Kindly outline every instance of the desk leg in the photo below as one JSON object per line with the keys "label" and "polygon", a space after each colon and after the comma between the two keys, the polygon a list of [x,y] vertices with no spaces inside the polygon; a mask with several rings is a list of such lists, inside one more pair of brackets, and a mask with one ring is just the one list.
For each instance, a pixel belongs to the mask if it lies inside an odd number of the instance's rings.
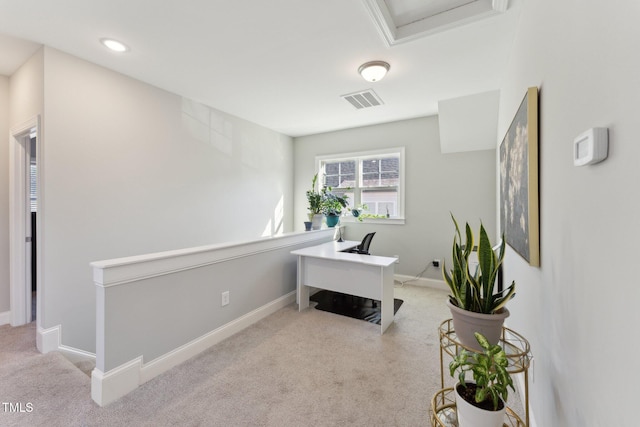
{"label": "desk leg", "polygon": [[303,284],[304,276],[304,260],[303,256],[298,256],[297,281],[297,297],[299,309],[301,311],[309,307],[309,287]]}
{"label": "desk leg", "polygon": [[381,336],[385,332],[388,327],[393,323],[394,316],[393,311],[393,301],[390,303],[386,301],[381,302]]}
{"label": "desk leg", "polygon": [[394,294],[393,281],[394,269],[392,265],[391,267],[381,268],[381,318],[381,333],[382,335],[393,322],[394,318]]}

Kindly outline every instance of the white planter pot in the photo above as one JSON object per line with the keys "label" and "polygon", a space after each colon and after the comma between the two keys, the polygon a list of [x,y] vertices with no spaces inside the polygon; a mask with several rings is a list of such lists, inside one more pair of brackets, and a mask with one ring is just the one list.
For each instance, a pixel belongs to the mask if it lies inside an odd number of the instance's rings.
{"label": "white planter pot", "polygon": [[317,230],[321,229],[323,218],[323,214],[315,214],[312,219],[312,230]]}
{"label": "white planter pot", "polygon": [[457,418],[458,420],[458,427],[502,427],[504,424],[506,408],[506,404],[504,404],[502,409],[497,411],[490,411],[479,408],[468,402],[464,398],[460,396],[457,390],[459,383],[456,383],[454,390],[455,392]]}
{"label": "white planter pot", "polygon": [[503,307],[499,313],[491,314],[476,313],[462,309],[454,305],[449,301],[446,302],[451,312],[455,332],[458,339],[464,346],[477,351],[483,351],[474,336],[474,332],[478,332],[485,336],[491,345],[499,343],[504,321],[510,314],[508,310]]}

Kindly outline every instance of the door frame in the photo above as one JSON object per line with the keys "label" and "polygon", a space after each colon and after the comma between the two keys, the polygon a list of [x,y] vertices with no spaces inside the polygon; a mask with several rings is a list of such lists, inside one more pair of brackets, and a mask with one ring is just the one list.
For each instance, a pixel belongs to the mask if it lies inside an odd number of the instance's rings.
{"label": "door frame", "polygon": [[27,242],[27,238],[31,237],[29,199],[28,195],[30,170],[29,168],[30,136],[32,129],[36,131],[36,151],[38,167],[36,174],[38,214],[36,218],[36,224],[38,243],[36,247],[36,286],[38,294],[36,305],[36,320],[38,329],[42,323],[41,312],[43,298],[42,261],[42,202],[43,198],[42,175],[41,171],[42,159],[41,119],[39,115],[11,129],[10,134],[10,201],[10,296],[11,326],[18,326],[31,322],[31,288],[30,253],[31,245]]}

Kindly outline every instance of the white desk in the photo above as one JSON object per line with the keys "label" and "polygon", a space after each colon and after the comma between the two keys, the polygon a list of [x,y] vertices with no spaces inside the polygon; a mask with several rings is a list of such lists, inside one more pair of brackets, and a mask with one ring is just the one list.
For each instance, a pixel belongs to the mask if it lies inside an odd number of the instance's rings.
{"label": "white desk", "polygon": [[394,295],[393,284],[395,257],[386,257],[340,252],[356,246],[361,242],[353,241],[338,242],[333,241],[319,245],[296,250],[290,253],[298,256],[297,277],[297,302],[301,311],[309,307],[309,287],[324,289],[377,300],[381,302],[381,335],[393,321],[394,315]]}

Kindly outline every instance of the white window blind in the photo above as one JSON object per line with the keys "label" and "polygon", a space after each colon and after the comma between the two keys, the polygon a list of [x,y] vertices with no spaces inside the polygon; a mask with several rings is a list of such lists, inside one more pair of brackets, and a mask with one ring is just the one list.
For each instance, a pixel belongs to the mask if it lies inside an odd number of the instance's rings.
{"label": "white window blind", "polygon": [[30,165],[30,206],[31,212],[37,212],[37,168],[36,164],[32,163]]}

